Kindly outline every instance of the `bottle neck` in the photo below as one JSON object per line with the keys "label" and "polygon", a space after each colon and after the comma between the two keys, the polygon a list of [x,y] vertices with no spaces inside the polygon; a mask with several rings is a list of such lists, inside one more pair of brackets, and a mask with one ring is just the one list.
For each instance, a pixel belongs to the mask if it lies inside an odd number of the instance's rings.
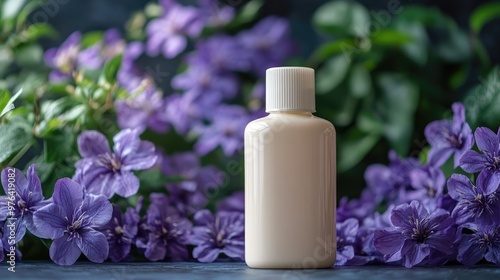
{"label": "bottle neck", "polygon": [[296,110],[285,110],[281,111],[272,111],[268,113],[271,115],[289,115],[304,116],[308,116],[306,117],[312,116],[312,113],[308,111]]}

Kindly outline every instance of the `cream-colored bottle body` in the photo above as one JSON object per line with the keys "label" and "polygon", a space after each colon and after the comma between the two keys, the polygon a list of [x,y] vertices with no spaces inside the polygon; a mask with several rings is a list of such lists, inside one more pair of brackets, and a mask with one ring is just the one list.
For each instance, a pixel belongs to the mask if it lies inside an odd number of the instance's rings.
{"label": "cream-colored bottle body", "polygon": [[336,243],[335,213],[336,209],[336,135],[334,126],[329,122],[304,111],[278,111],[248,124],[245,131],[245,257],[247,265],[253,268],[319,268],[330,267],[335,263]]}

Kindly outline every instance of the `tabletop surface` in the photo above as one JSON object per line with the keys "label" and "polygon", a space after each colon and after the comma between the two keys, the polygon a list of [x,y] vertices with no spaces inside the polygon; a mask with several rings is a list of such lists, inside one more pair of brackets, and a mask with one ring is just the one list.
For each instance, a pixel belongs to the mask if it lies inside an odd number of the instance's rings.
{"label": "tabletop surface", "polygon": [[61,267],[52,263],[40,262],[30,262],[17,264],[15,273],[8,271],[8,266],[5,262],[0,265],[0,279],[40,279],[89,280],[100,279],[121,280],[202,279],[207,280],[260,279],[295,280],[330,279],[354,279],[358,280],[371,279],[379,279],[383,280],[394,279],[448,279],[452,280],[465,279],[481,279],[488,280],[500,279],[500,268],[493,266],[483,266],[471,268],[451,265],[440,267],[422,267],[407,269],[403,267],[378,265],[355,267],[336,267],[332,269],[310,270],[276,270],[250,269],[243,263],[212,263],[208,264],[194,263],[113,263],[96,264],[80,262],[68,267]]}

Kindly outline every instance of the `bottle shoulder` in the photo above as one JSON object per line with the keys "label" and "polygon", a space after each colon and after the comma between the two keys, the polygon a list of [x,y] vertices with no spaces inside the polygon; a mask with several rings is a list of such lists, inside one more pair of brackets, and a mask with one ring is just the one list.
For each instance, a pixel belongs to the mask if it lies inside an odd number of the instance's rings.
{"label": "bottle shoulder", "polygon": [[313,115],[306,116],[302,116],[287,114],[279,115],[269,115],[265,117],[251,121],[246,127],[245,131],[259,131],[276,128],[284,129],[287,128],[301,129],[310,128],[317,128],[321,130],[331,130],[335,131],[335,128],[333,124],[327,120]]}

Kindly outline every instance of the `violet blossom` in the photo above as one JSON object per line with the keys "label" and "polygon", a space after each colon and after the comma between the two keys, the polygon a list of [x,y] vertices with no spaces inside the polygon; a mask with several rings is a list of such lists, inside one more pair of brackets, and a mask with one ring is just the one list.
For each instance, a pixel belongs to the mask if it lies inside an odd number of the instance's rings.
{"label": "violet blossom", "polygon": [[480,173],[476,180],[476,185],[474,186],[470,180],[466,176],[459,174],[453,174],[447,183],[449,195],[458,202],[452,213],[453,217],[455,217],[458,225],[468,222],[476,222],[486,224],[491,224],[496,222],[500,216],[500,204],[498,190],[498,185],[493,180],[489,180],[487,173]]}
{"label": "violet blossom", "polygon": [[482,153],[482,154],[472,150],[466,152],[460,160],[460,167],[467,172],[472,173],[479,172],[484,173],[486,177],[484,179],[492,185],[496,186],[500,185],[500,127],[497,134],[485,127],[480,127],[476,129],[474,134],[477,146]]}
{"label": "violet blossom", "polygon": [[130,42],[126,48],[123,54],[122,61],[117,76],[118,83],[129,92],[133,93],[136,90],[141,87],[145,88],[149,86],[153,86],[154,83],[151,78],[147,76],[141,68],[136,64],[136,60],[141,56],[144,51],[144,45],[140,42]]}
{"label": "violet blossom", "polygon": [[463,104],[459,103],[454,103],[452,106],[453,114],[453,120],[442,120],[434,121],[428,124],[425,129],[425,136],[431,147],[427,156],[429,164],[438,167],[444,164],[454,152],[454,167],[456,168],[459,164],[459,160],[466,151],[470,150],[474,143],[471,128],[465,120],[465,110]]}
{"label": "violet blossom", "polygon": [[91,261],[101,263],[108,257],[109,248],[108,243],[104,234],[95,229],[105,225],[111,219],[112,213],[112,206],[105,196],[99,195],[86,194],[82,186],[68,178],[57,180],[55,187],[53,197],[53,202],[36,211],[33,218],[35,226],[37,227],[37,236],[54,240],[49,251],[51,259],[57,264],[62,265],[73,265],[82,253]]}
{"label": "violet blossom", "polygon": [[193,227],[193,233],[189,238],[189,243],[196,246],[193,251],[193,257],[202,262],[212,262],[221,258],[221,254],[233,259],[240,260],[244,260],[244,214],[239,212],[218,212],[215,216],[208,210],[200,210],[194,217],[195,227]]}
{"label": "violet blossom", "polygon": [[103,194],[110,199],[115,193],[123,197],[128,197],[136,194],[139,188],[139,180],[132,171],[149,169],[156,163],[157,157],[154,146],[151,142],[143,141],[139,138],[139,130],[124,129],[113,138],[114,144],[113,151],[111,151],[108,141],[104,135],[96,131],[87,131],[82,133],[78,138],[78,146],[80,155],[84,158],[76,163],[76,173],[74,177],[77,181],[85,187],[89,193],[96,194]]}
{"label": "violet blossom", "polygon": [[174,58],[186,48],[187,44],[187,36],[191,37],[195,37],[199,35],[203,27],[203,20],[198,9],[181,5],[172,0],[173,1],[162,1],[162,5],[164,8],[164,14],[159,18],[153,20],[147,25],[146,30],[148,37],[146,52],[151,56],[156,56],[161,53],[167,58]]}
{"label": "violet blossom", "polygon": [[[466,223],[459,228],[461,232],[459,239],[459,243],[457,260],[462,263],[468,266],[471,266],[477,263],[484,258],[489,262],[494,263],[498,266],[500,266],[500,227],[498,221],[497,223],[491,224],[480,225],[472,223]],[[466,232],[467,229],[470,232]]]}
{"label": "violet blossom", "polygon": [[223,3],[218,0],[198,0],[200,7],[200,11],[204,19],[204,21],[207,26],[216,27],[222,26],[230,22],[234,17],[235,13],[235,9],[227,4]]}
{"label": "violet blossom", "polygon": [[180,261],[187,260],[189,256],[187,245],[187,237],[191,230],[192,225],[188,219],[183,216],[173,207],[169,206],[170,201],[168,197],[162,194],[153,193],[150,196],[151,203],[147,211],[147,218],[141,226],[142,230],[142,237],[137,240],[136,245],[138,248],[145,249],[145,257],[152,261],[160,261],[167,257],[174,261]]}
{"label": "violet blossom", "polygon": [[127,45],[123,39],[120,33],[117,29],[112,28],[108,30],[104,33],[103,40],[103,48],[101,56],[105,61],[110,60],[119,55],[124,53],[126,49]]}
{"label": "violet blossom", "polygon": [[[129,207],[127,208],[125,213],[122,213],[117,205],[113,205],[112,217],[108,223],[99,229],[106,237],[109,245],[109,259],[114,262],[119,262],[125,259],[129,254],[131,250],[131,246],[138,232],[138,227],[140,219],[139,213],[140,207],[136,209]],[[141,205],[140,201],[138,204]]]}
{"label": "violet blossom", "polygon": [[5,256],[4,253],[3,243],[4,235],[4,228],[5,222],[1,221],[0,222],[0,263],[2,262]]}
{"label": "violet blossom", "polygon": [[283,65],[285,61],[293,52],[293,45],[291,40],[289,22],[285,19],[272,16],[265,18],[262,20],[250,30],[243,31],[237,35],[238,39],[243,47],[242,52],[251,54],[252,69],[255,73],[262,77],[265,75],[265,70],[269,68]]}
{"label": "violet blossom", "polygon": [[63,42],[59,48],[51,48],[45,52],[44,59],[46,64],[53,69],[50,75],[50,80],[54,82],[59,82],[64,81],[71,77],[72,72],[76,69],[78,61],[78,57],[80,52],[80,42],[82,36],[80,32],[74,32]]}
{"label": "violet blossom", "polygon": [[339,202],[336,213],[337,218],[337,222],[342,222],[350,218],[355,218],[361,221],[375,211],[376,203],[374,199],[375,193],[374,195],[370,189],[363,190],[359,199],[349,199],[346,197],[342,197]]}
{"label": "violet blossom", "polygon": [[248,114],[244,108],[236,105],[221,105],[215,111],[211,120],[211,124],[207,126],[198,127],[197,132],[200,136],[195,146],[195,151],[201,155],[205,155],[220,146],[226,156],[233,156],[238,150],[242,148],[243,144],[244,129],[250,120]]}
{"label": "violet blossom", "polygon": [[236,212],[244,213],[245,205],[245,195],[243,191],[239,192],[237,192],[221,200],[217,205],[217,211]]}
{"label": "violet blossom", "polygon": [[408,268],[421,264],[425,262],[432,263],[436,261],[432,259],[432,256],[439,256],[439,254],[451,255],[454,253],[453,242],[455,233],[453,229],[453,220],[447,211],[440,209],[436,209],[430,213],[419,201],[413,201],[409,204],[403,204],[395,207],[392,211],[391,217],[392,227],[381,229],[377,229],[374,234],[374,245],[384,255],[387,262],[401,261],[404,266]]}
{"label": "violet blossom", "polygon": [[444,174],[440,169],[430,165],[412,170],[409,174],[411,185],[414,189],[406,192],[406,196],[408,200],[416,200],[433,199],[437,197],[442,194],[444,187],[446,179]]}
{"label": "violet blossom", "polygon": [[162,170],[165,175],[177,179],[178,182],[167,183],[165,186],[169,193],[169,199],[172,205],[182,214],[193,214],[202,209],[208,204],[210,195],[222,184],[222,179],[221,172],[213,166],[201,167],[198,156],[190,152],[184,152],[165,157]]}
{"label": "violet blossom", "polygon": [[[8,218],[16,218],[16,237],[15,241],[18,242],[22,240],[25,234],[27,228],[32,234],[37,234],[37,228],[33,221],[33,214],[39,209],[49,204],[51,200],[45,200],[42,191],[40,180],[35,171],[35,165],[33,164],[28,169],[26,176],[19,169],[13,168],[6,168],[2,171],[1,178],[3,188],[6,194],[5,196],[0,196],[0,221],[4,221]],[[13,217],[11,214],[8,206],[13,206]],[[12,188],[8,188],[10,184],[11,185],[16,194],[12,193]],[[7,226],[8,222],[4,225]]]}
{"label": "violet blossom", "polygon": [[368,167],[365,172],[365,180],[373,195],[373,200],[378,203],[384,200],[389,203],[398,204],[408,202],[411,200],[407,197],[407,192],[411,192],[416,189],[412,186],[412,181],[410,177],[411,172],[414,170],[422,167],[418,159],[412,158],[401,159],[394,151],[389,151],[389,158],[390,162],[388,166],[380,164],[374,164]]}
{"label": "violet blossom", "polygon": [[354,248],[359,227],[359,223],[357,219],[353,218],[350,218],[344,221],[336,223],[336,227],[337,235],[336,234],[337,249],[336,260],[335,265],[340,266],[344,265],[355,257],[355,253]]}
{"label": "violet blossom", "polygon": [[175,129],[178,134],[184,135],[191,131],[193,127],[198,126],[202,121],[204,113],[202,105],[198,102],[197,98],[196,93],[192,92],[188,92],[182,95],[178,94],[174,94],[167,97],[165,101],[166,105],[165,112],[168,119],[170,123]]}
{"label": "violet blossom", "polygon": [[162,94],[153,87],[147,87],[144,91],[137,95],[129,98],[116,101],[115,106],[117,117],[117,121],[121,129],[128,128],[143,131],[147,128],[151,128],[154,132],[165,133],[169,127],[168,120],[165,109],[165,101]]}

